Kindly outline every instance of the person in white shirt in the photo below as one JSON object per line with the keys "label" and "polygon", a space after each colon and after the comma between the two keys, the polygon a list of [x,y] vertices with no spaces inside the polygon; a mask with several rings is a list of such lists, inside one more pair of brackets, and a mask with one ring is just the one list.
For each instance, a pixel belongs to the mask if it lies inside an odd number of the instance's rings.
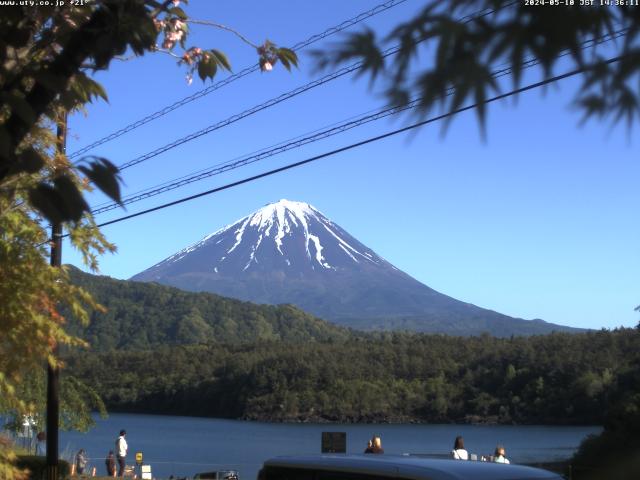
{"label": "person in white shirt", "polygon": [[121,430],[120,435],[116,441],[116,455],[119,468],[118,472],[118,476],[123,478],[125,467],[125,460],[127,452],[128,446],[125,438],[126,434],[126,430]]}
{"label": "person in white shirt", "polygon": [[501,463],[508,464],[511,462],[506,458],[505,453],[505,448],[501,446],[497,446],[495,451],[494,462],[497,463]]}
{"label": "person in white shirt", "polygon": [[454,443],[454,448],[451,453],[452,457],[457,460],[468,460],[469,456],[468,452],[464,447],[464,441],[462,436],[457,436]]}

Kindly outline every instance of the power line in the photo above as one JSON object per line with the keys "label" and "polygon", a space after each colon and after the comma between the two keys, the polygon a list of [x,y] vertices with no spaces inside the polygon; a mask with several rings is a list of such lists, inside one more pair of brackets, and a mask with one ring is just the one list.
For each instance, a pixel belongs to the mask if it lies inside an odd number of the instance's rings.
{"label": "power line", "polygon": [[[327,129],[342,125],[346,123],[360,119],[364,116],[379,112],[380,108],[367,111],[333,123],[276,143],[266,147],[261,148],[245,154],[236,156],[231,159],[216,163],[207,167],[161,182],[128,194],[121,199],[121,204],[133,203],[130,200],[156,190],[179,182],[186,181],[198,176],[204,175],[218,168],[223,168],[228,165],[244,160],[247,160],[255,156],[262,155],[269,151],[317,134]],[[96,215],[97,211],[107,206],[117,206],[119,204],[110,200],[98,203],[92,207],[92,214]]]}
{"label": "power line", "polygon": [[[177,109],[209,94],[249,74],[259,70],[259,65],[254,64],[244,68],[237,73],[230,76],[212,85],[184,98],[118,130],[97,140],[86,146],[68,155],[69,160],[89,151],[100,145],[111,141],[156,119],[160,118]],[[340,32],[367,19],[390,9],[407,1],[408,0],[389,0],[381,4],[356,16],[328,29],[321,33],[313,35],[305,40],[297,43],[291,49],[297,51],[323,39]]]}
{"label": "power line", "polygon": [[[357,61],[332,73],[303,85],[241,112],[186,136],[182,137],[152,151],[137,157],[119,166],[120,171],[126,169],[146,161],[172,149],[232,124],[247,117],[295,97],[312,89],[330,82],[360,69],[364,65],[364,61]],[[518,2],[512,1],[495,9],[484,9],[462,17],[459,21],[466,23],[484,17]],[[386,49],[381,55],[383,59],[400,51],[403,46],[399,44]],[[425,40],[423,37],[414,41],[416,45]]]}
{"label": "power line", "polygon": [[393,107],[381,110],[373,114],[358,118],[318,132],[312,135],[304,136],[292,141],[282,143],[274,147],[265,149],[255,154],[247,156],[232,162],[226,162],[216,167],[204,170],[196,174],[179,178],[172,182],[167,182],[157,187],[153,187],[123,200],[121,204],[112,202],[102,207],[92,210],[94,216],[117,208],[121,205],[126,205],[158,195],[212,176],[221,174],[285,152],[332,136],[360,126],[416,107],[421,99],[417,99],[402,106]]}
{"label": "power line", "polygon": [[[593,68],[595,64],[589,67],[581,67],[557,76],[551,77],[485,100],[415,123],[411,125],[376,136],[297,162],[212,189],[189,196],[148,209],[96,225],[100,228],[160,210],[182,203],[225,190],[263,178],[304,165],[350,150],[375,142],[451,117],[460,113],[516,95],[583,73],[589,68]],[[606,65],[620,61],[624,56],[618,56],[599,63],[598,65]]]}
{"label": "power line", "polygon": [[[139,164],[186,143],[225,127],[245,118],[297,96],[319,86],[323,85],[360,69],[363,65],[363,61],[358,61],[313,81],[312,81],[248,109],[186,136],[182,137],[152,151],[137,157],[124,163],[118,167],[121,171]],[[401,48],[398,46],[394,46],[384,52],[382,56],[386,57],[394,54]]]}
{"label": "power line", "polygon": [[[99,205],[91,211],[94,216],[112,210],[116,208],[150,198],[204,179],[230,171],[303,146],[344,132],[371,122],[417,107],[422,99],[417,98],[404,105],[385,108],[368,114],[364,114],[350,119],[280,143],[255,152],[173,180],[146,189],[124,198],[121,203],[109,202]],[[598,38],[585,41],[581,46],[581,50],[616,39],[624,35],[627,30],[622,30],[612,34],[608,34]],[[508,67],[492,72],[492,77],[497,79],[512,74],[513,67]],[[540,61],[535,58],[529,58],[519,66],[523,70],[539,65]],[[456,91],[452,86],[447,92],[445,96],[450,96]],[[557,59],[567,56],[570,52],[567,50],[559,55]]]}
{"label": "power line", "polygon": [[[490,15],[510,6],[517,4],[520,0],[514,0],[504,4],[502,4],[497,7],[493,8],[486,8],[482,10],[469,14],[458,20],[464,23],[468,23],[475,19],[481,18]],[[396,51],[401,47],[397,46],[386,50],[382,55],[385,57],[391,54],[395,49]],[[133,217],[141,215],[142,213],[137,213],[121,219],[122,220]],[[423,39],[419,39],[415,41],[416,44],[425,40]],[[106,224],[115,223],[115,221],[113,221]],[[151,209],[148,213],[155,210]],[[70,234],[66,234],[65,237]],[[43,242],[43,244],[48,242]],[[96,226],[99,227],[100,225]]]}

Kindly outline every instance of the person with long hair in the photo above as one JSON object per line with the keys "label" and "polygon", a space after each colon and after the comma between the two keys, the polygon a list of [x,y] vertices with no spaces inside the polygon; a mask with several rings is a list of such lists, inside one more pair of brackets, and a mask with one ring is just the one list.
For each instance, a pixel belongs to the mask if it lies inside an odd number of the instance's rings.
{"label": "person with long hair", "polygon": [[454,447],[451,453],[452,458],[459,460],[469,460],[469,455],[467,451],[464,446],[464,440],[462,436],[457,436],[454,443]]}

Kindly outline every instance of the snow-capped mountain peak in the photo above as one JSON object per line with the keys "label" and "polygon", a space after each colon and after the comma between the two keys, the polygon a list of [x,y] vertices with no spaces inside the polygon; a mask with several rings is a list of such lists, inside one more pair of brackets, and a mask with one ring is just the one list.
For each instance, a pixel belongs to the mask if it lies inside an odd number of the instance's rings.
{"label": "snow-capped mountain peak", "polygon": [[[284,199],[264,206],[253,213],[217,231],[133,277],[136,281],[152,281],[192,291],[212,292],[229,297],[260,303],[275,304],[290,303],[321,317],[356,328],[394,328],[467,335],[490,331],[505,335],[548,332],[562,327],[540,321],[532,322],[516,319],[451,298],[432,289],[391,265],[309,204]],[[226,312],[222,309],[208,314],[225,317]],[[386,235],[399,234],[386,227],[382,232]],[[416,249],[416,255],[420,255],[421,247]]]}
{"label": "snow-capped mountain peak", "polygon": [[[310,216],[317,218],[324,216],[314,208],[308,204],[303,202],[290,201],[282,198],[280,201],[266,205],[248,217],[252,218],[251,219],[250,225],[262,229],[266,228],[268,233],[274,224],[277,224],[280,229],[288,227],[290,221],[296,225],[299,223],[306,224],[306,217]],[[278,230],[278,236],[283,234],[282,230]]]}
{"label": "snow-capped mountain peak", "polygon": [[313,270],[335,271],[364,263],[374,266],[389,265],[372,251],[356,240],[312,206],[306,203],[283,199],[277,202],[266,205],[253,213],[205,237],[198,242],[180,251],[151,268],[149,272],[164,270],[169,265],[176,265],[197,257],[205,263],[201,267],[215,274],[228,273],[240,271],[248,273],[278,269],[301,271]]}
{"label": "snow-capped mountain peak", "polygon": [[[432,289],[391,265],[309,204],[284,199],[264,206],[253,213],[215,232],[148,269],[134,276],[133,280],[158,282],[187,290],[211,292],[238,299],[271,304],[290,303],[321,317],[356,328],[395,328],[469,335],[488,331],[508,335],[519,332],[538,333],[551,331],[559,326],[516,319],[451,298]],[[385,235],[394,235],[393,229],[384,229]],[[225,311],[210,313],[225,316]]]}
{"label": "snow-capped mountain peak", "polygon": [[236,236],[236,242],[227,253],[231,253],[241,243],[246,227],[257,229],[260,233],[255,249],[259,247],[264,237],[271,237],[275,243],[277,249],[280,254],[284,255],[282,248],[284,238],[300,227],[304,233],[305,241],[305,250],[310,258],[311,254],[309,247],[309,241],[313,242],[315,246],[315,258],[320,265],[326,268],[332,268],[323,260],[322,249],[317,236],[310,233],[309,228],[309,221],[313,220],[321,222],[326,218],[318,211],[306,203],[283,199],[275,203],[268,204],[252,214],[226,228],[232,228],[241,225],[235,230]]}

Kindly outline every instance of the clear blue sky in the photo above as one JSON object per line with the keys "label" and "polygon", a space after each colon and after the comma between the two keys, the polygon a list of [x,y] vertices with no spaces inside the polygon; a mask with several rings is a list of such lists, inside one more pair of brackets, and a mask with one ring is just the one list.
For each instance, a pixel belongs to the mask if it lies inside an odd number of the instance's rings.
{"label": "clear blue sky", "polygon": [[[282,198],[308,202],[396,266],[431,287],[452,297],[514,316],[588,328],[635,326],[640,318],[634,307],[639,304],[640,228],[638,221],[638,138],[624,129],[593,121],[579,128],[580,115],[569,107],[579,81],[569,79],[545,91],[534,91],[489,108],[487,141],[482,141],[474,112],[457,115],[444,137],[438,124],[421,129],[417,135],[406,134],[207,197],[104,228],[105,235],[118,246],[118,253],[101,258],[101,274],[126,279],[208,234],[266,204]],[[382,98],[362,80],[349,77],[333,82],[124,171],[124,194],[132,193],[383,106]],[[96,103],[70,120],[69,152],[203,88],[198,78],[188,87],[182,70],[170,57],[158,54],[127,62],[118,62],[96,77],[108,91],[110,103]],[[91,152],[119,164],[317,78],[312,57],[301,51],[300,69],[289,73],[279,66],[271,73],[253,74]],[[248,2],[193,0],[187,10],[193,18],[212,20],[236,28],[258,44],[266,38],[287,47],[376,5],[378,1],[351,0]],[[384,120],[128,207],[130,213],[315,155],[405,125],[410,118]],[[228,33],[196,26],[190,43],[226,51],[236,72],[257,60],[255,52]],[[382,33],[421,8],[422,0],[411,0],[363,23]],[[80,257],[67,244],[62,261],[80,266]],[[123,215],[121,210],[98,216],[99,223]],[[315,48],[329,48],[342,37],[336,35]],[[96,193],[91,203],[98,204],[105,199]],[[540,79],[535,72],[528,79]]]}

